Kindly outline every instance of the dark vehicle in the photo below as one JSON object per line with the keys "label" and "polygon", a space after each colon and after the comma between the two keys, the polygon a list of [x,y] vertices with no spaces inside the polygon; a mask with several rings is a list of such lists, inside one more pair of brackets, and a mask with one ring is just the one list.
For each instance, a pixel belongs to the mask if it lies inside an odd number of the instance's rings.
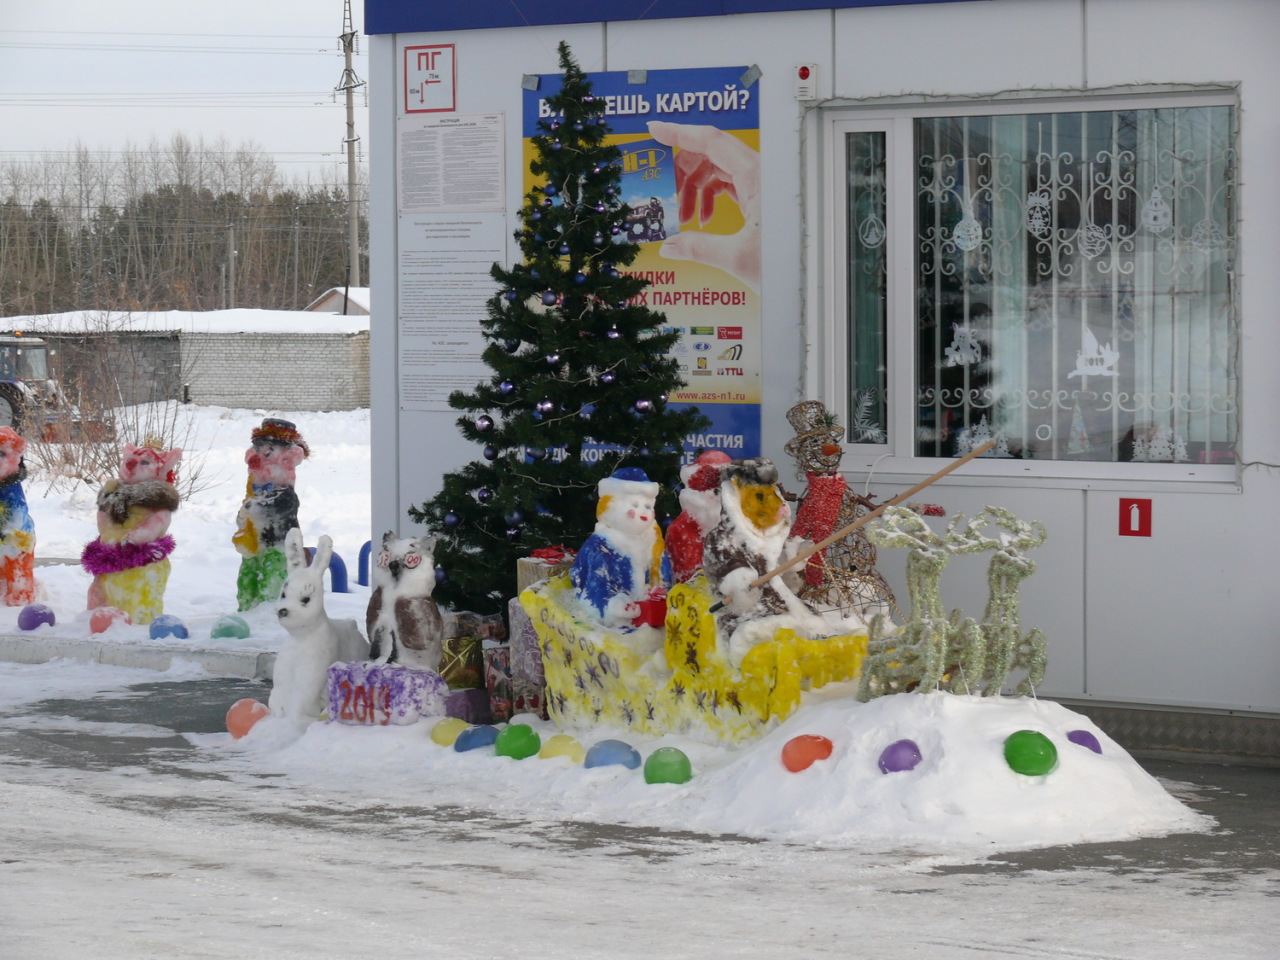
{"label": "dark vehicle", "polygon": [[9,426],[28,437],[56,443],[78,441],[103,441],[112,439],[114,432],[110,426],[100,421],[85,421],[76,409],[66,401],[58,384],[49,374],[47,344],[41,338],[10,334],[0,336],[0,426]]}

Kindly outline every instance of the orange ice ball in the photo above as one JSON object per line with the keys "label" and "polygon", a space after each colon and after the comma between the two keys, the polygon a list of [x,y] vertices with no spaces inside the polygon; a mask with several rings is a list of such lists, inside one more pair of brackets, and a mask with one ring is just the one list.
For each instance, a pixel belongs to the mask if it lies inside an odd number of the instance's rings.
{"label": "orange ice ball", "polygon": [[228,731],[234,739],[239,739],[245,736],[259,720],[268,715],[269,711],[268,707],[256,699],[246,698],[237,701],[229,709],[226,716],[226,724]]}

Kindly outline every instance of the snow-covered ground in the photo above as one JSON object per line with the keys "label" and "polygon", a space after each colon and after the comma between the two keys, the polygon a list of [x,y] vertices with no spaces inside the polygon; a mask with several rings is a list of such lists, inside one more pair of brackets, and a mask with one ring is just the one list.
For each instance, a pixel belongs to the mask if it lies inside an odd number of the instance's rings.
{"label": "snow-covered ground", "polygon": [[[0,730],[117,739],[185,737],[190,755],[168,775],[130,765],[91,772],[0,756],[0,957],[473,957],[914,956],[1167,957],[1195,944],[1243,944],[1213,956],[1256,956],[1244,920],[1264,897],[1267,878],[1241,882],[1237,909],[1187,910],[1204,878],[1162,878],[1164,894],[1102,876],[974,878],[939,900],[933,868],[1031,847],[1210,830],[1213,822],[1176,799],[1090,721],[1050,702],[907,695],[858,705],[848,687],[829,688],[760,741],[738,748],[631,737],[624,731],[570,731],[586,745],[610,735],[627,739],[645,756],[659,746],[678,746],[690,756],[695,776],[686,785],[646,784],[638,770],[576,767],[565,758],[514,760],[483,750],[463,754],[431,742],[431,722],[379,729],[265,720],[245,739],[187,732],[158,723],[111,726],[23,710],[39,700],[127,695],[123,688],[161,675],[103,665],[58,661],[41,665],[0,664]],[[313,451],[297,472],[305,541],[329,534],[349,567],[352,594],[327,596],[330,615],[362,618],[369,590],[355,585],[358,550],[369,537],[369,413],[299,413],[193,408],[189,456],[207,484],[174,517],[175,550],[165,609],[189,624],[191,646],[278,650],[285,636],[269,607],[250,612],[251,639],[210,641],[213,621],[233,610],[238,555],[229,543],[246,476],[243,458],[251,430],[266,414],[294,419]],[[26,484],[42,557],[74,557],[94,534],[94,489],[48,492],[37,477]],[[40,635],[88,638],[87,574],[72,564],[39,567],[41,598],[59,618]],[[1043,732],[1058,747],[1058,766],[1045,777],[1017,775],[1002,758],[1004,737],[1022,728]],[[782,768],[782,745],[801,734],[826,736],[834,753],[798,774]],[[904,737],[915,740],[923,757],[914,770],[884,774],[876,762],[885,746]],[[100,637],[109,642],[150,644],[146,627],[121,625]],[[0,633],[17,634],[17,610],[0,608]],[[1067,739],[1081,729],[1096,735],[1101,754]],[[200,670],[179,662],[163,680],[197,676]]]}

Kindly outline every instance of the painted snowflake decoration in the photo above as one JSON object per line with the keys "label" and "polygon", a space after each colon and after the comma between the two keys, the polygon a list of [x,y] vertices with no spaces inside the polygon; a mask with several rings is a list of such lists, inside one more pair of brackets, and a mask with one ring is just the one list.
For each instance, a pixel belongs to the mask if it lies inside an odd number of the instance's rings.
{"label": "painted snowflake decoration", "polygon": [[874,443],[878,444],[887,442],[887,435],[883,426],[876,418],[874,401],[875,397],[874,387],[857,390],[855,397],[855,408],[852,429],[856,443]]}
{"label": "painted snowflake decoration", "polygon": [[1204,218],[1197,223],[1191,233],[1190,241],[1197,250],[1205,251],[1222,245],[1226,242],[1226,238],[1220,227],[1210,218]]}
{"label": "painted snowflake decoration", "polygon": [[1051,215],[1050,197],[1047,190],[1042,189],[1028,194],[1026,205],[1025,226],[1028,232],[1037,237],[1045,237],[1050,233]]}
{"label": "painted snowflake decoration", "polygon": [[944,350],[948,366],[967,366],[977,363],[981,358],[981,345],[976,339],[973,330],[953,323],[954,337],[952,344]]}
{"label": "painted snowflake decoration", "polygon": [[1172,223],[1172,212],[1168,204],[1163,198],[1159,187],[1154,187],[1150,197],[1142,209],[1141,218],[1143,224],[1150,232],[1158,234],[1168,229]]}

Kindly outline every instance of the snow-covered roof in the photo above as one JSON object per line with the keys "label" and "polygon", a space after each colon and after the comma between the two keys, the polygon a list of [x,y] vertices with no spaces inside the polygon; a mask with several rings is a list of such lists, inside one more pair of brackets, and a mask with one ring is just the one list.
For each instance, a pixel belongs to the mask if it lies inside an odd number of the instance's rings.
{"label": "snow-covered roof", "polygon": [[345,293],[350,306],[345,312],[349,314],[362,312],[366,314],[370,313],[370,287],[335,287],[328,290],[307,305],[306,310],[311,311],[343,313],[343,298]]}
{"label": "snow-covered roof", "polygon": [[0,319],[0,330],[17,330],[32,334],[47,333],[102,333],[122,331],[204,333],[356,333],[368,331],[370,319],[367,315],[343,315],[316,312],[249,309],[231,309],[210,311],[162,311],[158,312],[84,311],[14,317]]}

